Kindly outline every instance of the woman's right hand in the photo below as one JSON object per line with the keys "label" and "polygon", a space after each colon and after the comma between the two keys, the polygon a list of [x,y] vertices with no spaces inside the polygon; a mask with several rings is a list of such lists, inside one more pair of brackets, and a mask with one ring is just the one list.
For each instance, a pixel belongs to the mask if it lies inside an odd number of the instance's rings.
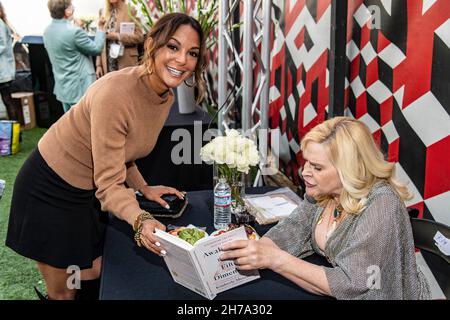
{"label": "woman's right hand", "polygon": [[142,243],[148,250],[161,256],[165,255],[165,251],[162,252],[163,248],[161,248],[157,238],[154,233],[156,228],[160,230],[165,231],[166,229],[165,225],[164,225],[157,220],[153,219],[149,219],[142,222],[142,229],[140,238]]}
{"label": "woman's right hand", "polygon": [[226,243],[222,245],[221,250],[223,252],[220,257],[220,260],[233,260],[238,270],[251,270],[268,268],[274,270],[278,262],[277,256],[283,252],[270,238],[264,237],[258,240],[237,240]]}
{"label": "woman's right hand", "polygon": [[97,66],[96,69],[96,75],[97,79],[101,78],[104,74],[103,69],[101,66]]}
{"label": "woman's right hand", "polygon": [[171,209],[170,208],[166,201],[164,201],[161,197],[165,194],[170,194],[177,195],[178,198],[183,200],[184,198],[184,194],[174,188],[160,185],[158,186],[150,186],[146,185],[139,189],[139,190],[144,196],[144,197],[148,199],[156,202],[167,209]]}

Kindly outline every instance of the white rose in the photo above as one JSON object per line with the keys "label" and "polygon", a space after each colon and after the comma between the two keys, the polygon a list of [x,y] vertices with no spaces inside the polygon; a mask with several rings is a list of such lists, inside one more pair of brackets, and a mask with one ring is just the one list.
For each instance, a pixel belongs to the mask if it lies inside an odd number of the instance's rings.
{"label": "white rose", "polygon": [[213,142],[214,145],[223,145],[226,141],[226,137],[222,136],[219,136],[215,138],[210,142]]}
{"label": "white rose", "polygon": [[255,166],[259,163],[260,159],[258,150],[256,148],[254,149],[250,149],[249,156],[249,162],[251,166]]}
{"label": "white rose", "polygon": [[245,138],[239,137],[240,138],[236,139],[236,146],[237,152],[243,152],[247,146],[248,144]]}
{"label": "white rose", "polygon": [[214,161],[214,153],[213,155],[214,148],[214,144],[211,142],[210,142],[200,149],[200,156],[203,161],[209,164],[212,164]]}
{"label": "white rose", "polygon": [[226,131],[226,136],[219,136],[211,141],[201,149],[200,153],[201,159],[207,163],[211,163],[215,162],[219,164],[225,164],[230,168],[237,168],[238,171],[248,173],[251,166],[256,166],[259,162],[259,153],[256,145],[254,141],[239,134],[238,130],[233,129]]}
{"label": "white rose", "polygon": [[214,151],[213,149],[214,156],[214,160],[219,164],[224,164],[226,161],[227,152],[226,145],[222,143],[216,143],[214,146]]}
{"label": "white rose", "polygon": [[231,129],[226,131],[226,136],[229,137],[236,137],[240,136],[239,132],[238,131],[234,129]]}
{"label": "white rose", "polygon": [[224,141],[224,145],[226,149],[226,150],[230,152],[234,150],[234,139],[231,139],[231,138],[227,136],[228,137],[225,137]]}
{"label": "white rose", "polygon": [[236,168],[237,166],[238,154],[235,152],[227,152],[225,162],[229,168]]}
{"label": "white rose", "polygon": [[249,169],[249,163],[247,157],[240,155],[237,159],[237,165],[238,171],[246,173],[248,173]]}
{"label": "white rose", "polygon": [[225,163],[226,151],[225,153],[223,149],[216,149],[214,152],[214,161],[219,164],[223,164]]}

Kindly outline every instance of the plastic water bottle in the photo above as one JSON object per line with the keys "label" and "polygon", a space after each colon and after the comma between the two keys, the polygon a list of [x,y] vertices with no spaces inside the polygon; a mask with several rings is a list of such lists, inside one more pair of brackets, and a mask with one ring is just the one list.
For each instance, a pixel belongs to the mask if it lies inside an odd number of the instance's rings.
{"label": "plastic water bottle", "polygon": [[228,227],[231,222],[231,189],[225,178],[220,178],[217,184],[214,189],[214,225],[215,229],[220,229]]}

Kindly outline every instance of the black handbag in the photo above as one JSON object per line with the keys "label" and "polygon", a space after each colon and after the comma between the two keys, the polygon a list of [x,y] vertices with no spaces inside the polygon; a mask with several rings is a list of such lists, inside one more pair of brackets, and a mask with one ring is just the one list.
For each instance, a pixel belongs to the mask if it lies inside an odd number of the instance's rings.
{"label": "black handbag", "polygon": [[165,194],[160,197],[169,204],[170,208],[168,210],[155,201],[149,200],[139,193],[136,193],[136,198],[139,204],[140,208],[150,213],[155,217],[168,218],[177,218],[181,216],[185,210],[188,203],[187,196],[184,192],[184,199],[179,199],[178,196],[171,194]]}

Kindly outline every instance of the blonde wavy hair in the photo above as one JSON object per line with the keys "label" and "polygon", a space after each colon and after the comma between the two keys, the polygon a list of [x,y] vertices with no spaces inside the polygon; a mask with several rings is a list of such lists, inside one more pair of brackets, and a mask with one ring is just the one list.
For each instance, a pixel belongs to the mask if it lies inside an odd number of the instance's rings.
{"label": "blonde wavy hair", "polygon": [[[347,117],[335,117],[320,124],[315,127],[305,135],[301,142],[301,150],[305,150],[306,146],[311,142],[315,142],[323,145],[331,162],[337,171],[343,187],[343,189],[340,195],[339,204],[345,212],[352,214],[359,214],[365,207],[367,201],[367,197],[374,184],[380,181],[385,181],[389,183],[402,200],[410,199],[411,195],[407,187],[395,179],[395,164],[385,160],[383,155],[376,145],[373,139],[369,129],[364,123],[355,119]],[[329,202],[334,200],[331,195],[323,195],[316,198],[319,205],[326,206]]]}
{"label": "blonde wavy hair", "polygon": [[[109,20],[111,16],[112,6],[109,0],[105,0],[105,5],[103,13],[107,21]],[[124,3],[126,3],[126,0],[118,0]]]}

